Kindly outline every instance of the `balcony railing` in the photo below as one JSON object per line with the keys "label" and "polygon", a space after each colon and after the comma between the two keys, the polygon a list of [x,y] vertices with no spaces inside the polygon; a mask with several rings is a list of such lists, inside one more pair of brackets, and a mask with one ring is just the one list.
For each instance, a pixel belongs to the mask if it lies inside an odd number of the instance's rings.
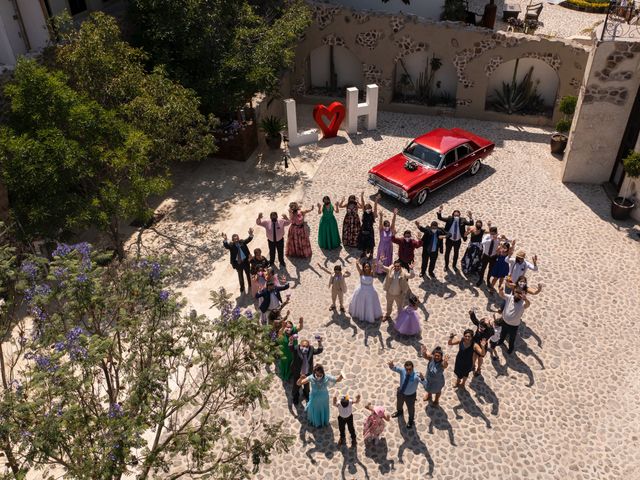
{"label": "balcony railing", "polygon": [[630,1],[612,0],[608,8],[604,23],[600,40],[604,41],[611,40],[635,39],[640,40],[640,15],[640,10],[633,4],[636,2]]}

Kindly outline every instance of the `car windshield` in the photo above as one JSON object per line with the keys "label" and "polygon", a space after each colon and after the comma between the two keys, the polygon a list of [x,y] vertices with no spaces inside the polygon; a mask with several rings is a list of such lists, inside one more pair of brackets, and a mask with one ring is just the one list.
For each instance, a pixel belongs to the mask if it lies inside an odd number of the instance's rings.
{"label": "car windshield", "polygon": [[441,154],[413,141],[403,151],[404,155],[425,165],[432,168],[438,168],[441,158]]}

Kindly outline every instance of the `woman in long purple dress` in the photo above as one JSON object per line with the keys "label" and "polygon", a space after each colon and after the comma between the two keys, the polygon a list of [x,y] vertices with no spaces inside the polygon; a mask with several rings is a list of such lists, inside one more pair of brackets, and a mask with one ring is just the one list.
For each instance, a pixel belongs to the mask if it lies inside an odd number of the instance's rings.
{"label": "woman in long purple dress", "polygon": [[392,240],[396,233],[395,223],[398,210],[396,207],[393,211],[393,215],[391,223],[387,220],[383,220],[383,213],[380,211],[379,218],[379,232],[380,240],[377,252],[377,274],[382,274],[387,273],[383,266],[390,267],[393,261],[393,244]]}
{"label": "woman in long purple dress", "polygon": [[398,314],[394,323],[394,327],[398,333],[405,335],[415,335],[419,334],[421,330],[420,323],[420,318],[417,311],[419,302],[417,297],[413,295],[410,295],[407,306],[402,309]]}

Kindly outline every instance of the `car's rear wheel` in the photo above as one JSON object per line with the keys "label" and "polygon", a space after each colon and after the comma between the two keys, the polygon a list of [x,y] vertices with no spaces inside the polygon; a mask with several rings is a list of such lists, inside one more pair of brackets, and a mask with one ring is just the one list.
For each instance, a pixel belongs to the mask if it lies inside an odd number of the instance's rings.
{"label": "car's rear wheel", "polygon": [[480,160],[475,160],[473,164],[471,166],[469,170],[469,174],[472,175],[474,175],[480,170],[481,164]]}
{"label": "car's rear wheel", "polygon": [[428,189],[424,189],[418,193],[414,198],[413,201],[414,205],[419,206],[423,205],[425,202],[428,196]]}

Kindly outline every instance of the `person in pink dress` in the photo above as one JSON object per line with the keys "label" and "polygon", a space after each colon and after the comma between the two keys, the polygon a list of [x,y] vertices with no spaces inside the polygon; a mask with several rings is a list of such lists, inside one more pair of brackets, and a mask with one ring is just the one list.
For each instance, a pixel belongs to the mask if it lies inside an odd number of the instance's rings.
{"label": "person in pink dress", "polygon": [[305,223],[305,215],[314,209],[303,210],[295,201],[290,204],[289,220],[291,221],[289,229],[286,248],[286,255],[292,257],[310,258],[312,254],[311,246],[308,232]]}
{"label": "person in pink dress", "polygon": [[380,240],[377,252],[377,274],[385,274],[386,272],[385,266],[387,267],[391,266],[393,259],[393,238],[396,234],[395,223],[398,210],[396,207],[393,211],[391,223],[387,220],[384,220],[383,213],[379,212],[379,232]]}
{"label": "person in pink dress", "polygon": [[419,302],[418,298],[414,295],[410,295],[408,301],[408,305],[399,312],[394,323],[394,327],[398,333],[405,335],[415,335],[419,334],[421,330],[419,314],[417,310]]}
{"label": "person in pink dress", "polygon": [[385,423],[390,421],[389,415],[385,413],[385,408],[382,406],[377,406],[373,407],[370,402],[364,407],[371,412],[365,421],[363,435],[365,443],[375,444],[379,439],[385,428]]}

